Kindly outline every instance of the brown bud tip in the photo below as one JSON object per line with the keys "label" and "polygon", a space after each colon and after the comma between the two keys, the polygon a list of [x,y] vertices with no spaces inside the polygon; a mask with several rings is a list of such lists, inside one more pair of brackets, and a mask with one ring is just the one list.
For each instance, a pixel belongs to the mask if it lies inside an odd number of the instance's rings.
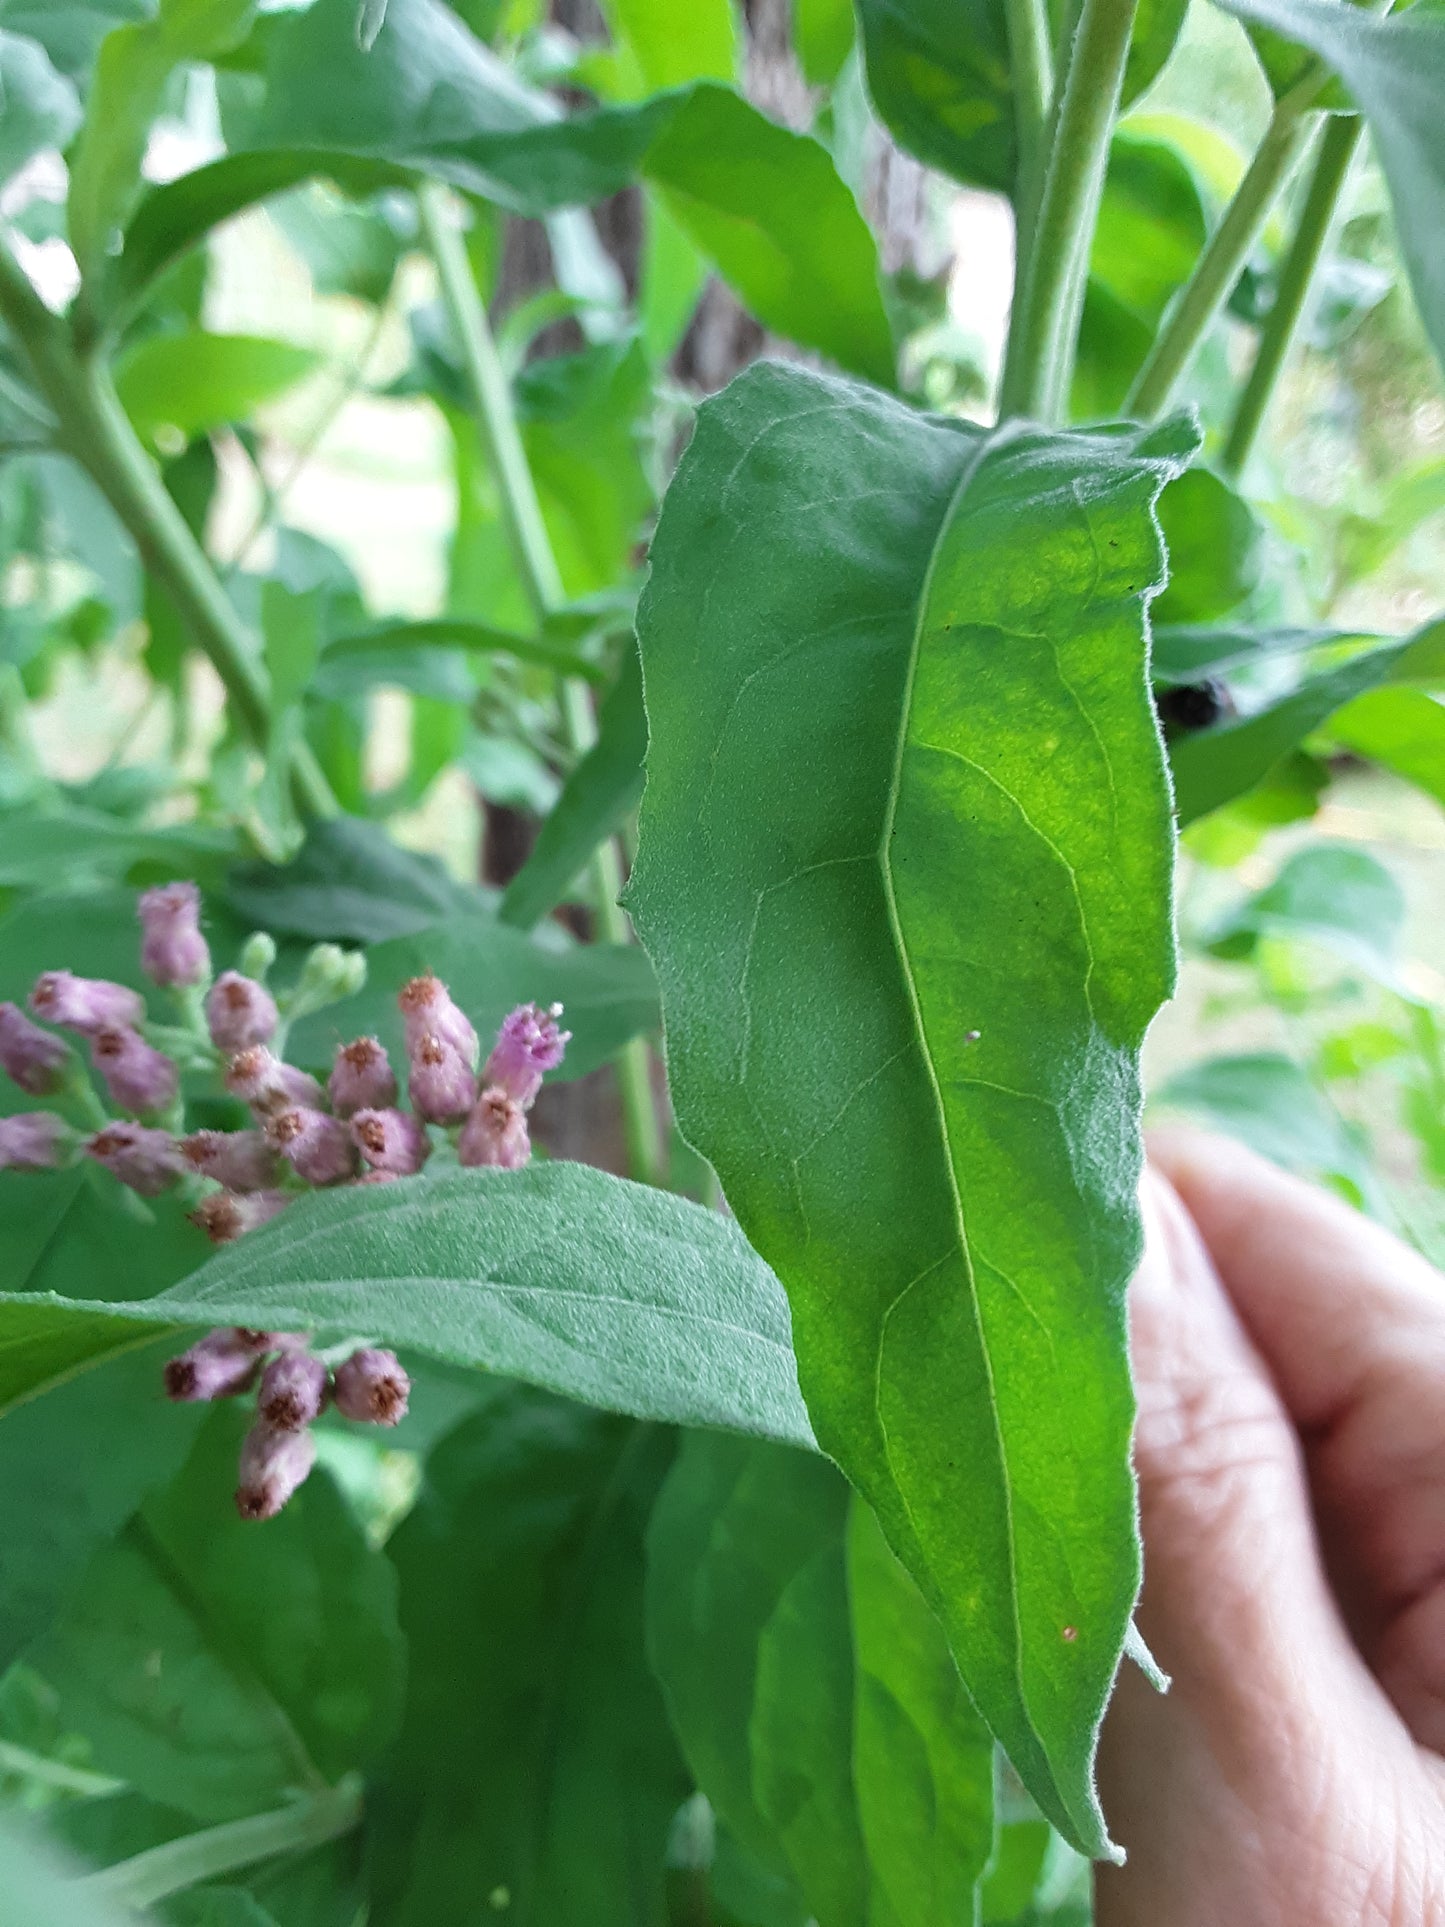
{"label": "brown bud tip", "polygon": [[280,1430],[259,1419],[246,1437],[241,1451],[238,1486],[235,1497],[237,1509],[242,1519],[259,1521],[275,1517],[309,1474],[316,1456],[315,1437],[307,1430]]}
{"label": "brown bud tip", "polygon": [[407,1412],[410,1387],[409,1377],[391,1351],[367,1347],[354,1353],[337,1369],[334,1385],[336,1407],[343,1415],[359,1421],[388,1426],[396,1425]]}

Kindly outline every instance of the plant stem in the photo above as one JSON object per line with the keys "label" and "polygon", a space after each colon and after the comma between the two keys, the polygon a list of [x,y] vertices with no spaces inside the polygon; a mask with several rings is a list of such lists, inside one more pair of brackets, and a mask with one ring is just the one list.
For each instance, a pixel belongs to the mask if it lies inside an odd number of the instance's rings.
{"label": "plant stem", "polygon": [[1018,154],[1018,176],[1014,198],[1017,260],[1024,263],[1029,257],[1047,160],[1048,127],[1053,95],[1053,59],[1045,0],[1005,0]]}
{"label": "plant stem", "polygon": [[[47,309],[9,249],[0,242],[0,313],[25,350],[39,385],[57,416],[61,445],[91,476],[136,544],[146,566],[166,588],[191,633],[217,670],[239,725],[263,751],[270,735],[270,698],[265,673],[251,639],[203,551],[165,487],[124,413],[103,360],[77,357],[66,324]],[[313,814],[333,815],[338,806],[309,749],[298,749],[292,771],[298,802]]]}
{"label": "plant stem", "polygon": [[1361,116],[1331,116],[1321,138],[1305,203],[1280,275],[1275,301],[1265,322],[1251,374],[1239,400],[1220,464],[1227,475],[1238,476],[1248,461],[1294,339],[1364,125]]}
{"label": "plant stem", "polygon": [[[477,424],[497,480],[515,563],[539,627],[565,600],[565,590],[547,530],[515,414],[510,384],[500,359],[446,189],[428,181],[417,190],[421,227],[436,265],[442,296],[460,349]],[[664,1172],[663,1142],[651,1080],[650,1053],[645,1039],[637,1038],[625,1046],[616,1066],[631,1170],[643,1182],[660,1183]],[[591,864],[598,929],[606,941],[626,943],[631,931],[618,901],[622,881],[620,855],[610,837],[597,847]],[[595,741],[596,725],[586,684],[565,676],[559,678],[559,706],[570,750],[580,756]]]}
{"label": "plant stem", "polygon": [[362,1783],[354,1774],[341,1783],[274,1812],[224,1824],[175,1839],[78,1881],[78,1891],[134,1909],[143,1908],[206,1880],[283,1854],[312,1848],[347,1833],[359,1823],[362,1813]]}
{"label": "plant stem", "polygon": [[1074,351],[1070,319],[1077,305],[1074,299],[1091,245],[1138,0],[1084,0],[1056,111],[1052,142],[1026,266],[1017,291],[1001,394],[1001,416],[1027,415],[1046,420],[1056,419],[1067,395]]}
{"label": "plant stem", "polygon": [[126,1782],[35,1753],[29,1749],[7,1741],[0,1741],[0,1772],[26,1778],[39,1785],[44,1785],[88,1797],[104,1797],[123,1790]]}
{"label": "plant stem", "polygon": [[1219,225],[1200,256],[1166,324],[1151,348],[1124,405],[1126,413],[1145,420],[1162,412],[1199,345],[1225,305],[1278,196],[1292,172],[1310,130],[1314,104],[1326,81],[1325,71],[1316,64],[1277,104],[1262,140]]}

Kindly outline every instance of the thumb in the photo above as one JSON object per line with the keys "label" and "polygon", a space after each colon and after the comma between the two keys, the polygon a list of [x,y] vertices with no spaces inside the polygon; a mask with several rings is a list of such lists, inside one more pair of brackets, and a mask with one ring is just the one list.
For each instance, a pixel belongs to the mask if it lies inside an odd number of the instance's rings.
{"label": "thumb", "polygon": [[1140,1630],[1175,1684],[1162,1699],[1127,1667],[1104,1730],[1099,1775],[1112,1830],[1130,1854],[1128,1867],[1099,1877],[1099,1921],[1113,1927],[1136,1923],[1269,1919],[1259,1904],[1278,1876],[1279,1839],[1310,1840],[1329,1784],[1347,1781],[1352,1748],[1379,1746],[1388,1711],[1344,1629],[1321,1566],[1299,1441],[1266,1369],[1246,1336],[1192,1221],[1167,1181],[1150,1171],[1143,1186],[1147,1253],[1130,1295],[1131,1345],[1138,1401],[1135,1447],[1145,1559]]}

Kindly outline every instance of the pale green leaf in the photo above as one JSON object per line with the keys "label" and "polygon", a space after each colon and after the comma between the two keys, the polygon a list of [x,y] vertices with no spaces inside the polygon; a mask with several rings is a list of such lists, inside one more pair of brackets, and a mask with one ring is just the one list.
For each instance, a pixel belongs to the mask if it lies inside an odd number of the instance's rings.
{"label": "pale green leaf", "polygon": [[259,406],[278,397],[321,365],[319,354],[294,344],[255,336],[214,334],[197,329],[183,333],[147,335],[120,356],[115,371],[117,393],[140,434],[149,435],[163,425],[180,431],[187,439],[213,427],[249,419]]}
{"label": "pale green leaf", "polygon": [[72,83],[55,69],[39,42],[12,32],[0,31],[0,184],[10,179],[36,152],[49,148],[65,148],[80,122],[81,112],[78,96]]}

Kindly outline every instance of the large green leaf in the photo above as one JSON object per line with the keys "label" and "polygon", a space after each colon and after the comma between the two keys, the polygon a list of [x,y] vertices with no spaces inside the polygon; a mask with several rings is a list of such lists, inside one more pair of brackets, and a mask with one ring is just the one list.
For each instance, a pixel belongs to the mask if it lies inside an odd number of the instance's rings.
{"label": "large green leaf", "polygon": [[374,825],[346,817],[314,823],[299,854],[288,864],[249,863],[232,867],[226,878],[224,900],[234,916],[275,934],[322,940],[373,942],[415,933],[452,918],[478,915],[482,908],[480,892],[454,881],[436,859],[397,847]]}
{"label": "large green leaf", "polygon": [[656,91],[699,78],[734,80],[738,65],[738,28],[732,0],[691,0],[684,8],[672,0],[605,0],[604,11],[617,35],[631,51],[647,89]]}
{"label": "large green leaf", "polygon": [[316,1790],[366,1763],[391,1736],[400,1713],[403,1653],[395,1622],[395,1575],[364,1536],[325,1472],[314,1474],[281,1517],[259,1530],[239,1518],[231,1501],[239,1444],[250,1414],[224,1406],[211,1414],[184,1469],[96,1559],[53,1630],[30,1650],[34,1665],[58,1692],[64,1720],[91,1741],[97,1763],[150,1798],[209,1822],[241,1817],[278,1805],[289,1788]]}
{"label": "large green leaf", "polygon": [[249,419],[258,406],[279,396],[321,365],[317,353],[287,342],[246,335],[220,335],[197,329],[177,334],[150,334],[125,351],[115,366],[117,393],[140,433],[149,436],[162,425],[179,430],[187,439],[214,427]]}
{"label": "large green leaf", "polygon": [[664,1927],[663,1864],[669,1821],[689,1788],[642,1645],[643,1531],[674,1442],[670,1431],[578,1408],[542,1393],[513,1387],[432,1453],[420,1502],[391,1542],[411,1660],[407,1718],[377,1799],[371,1846],[374,1927],[482,1927],[502,1913],[521,1927]]}
{"label": "large green leaf", "polygon": [[146,1300],[115,1305],[34,1294],[0,1294],[0,1409],[163,1328],[234,1323],[270,1329],[323,1329],[342,1336],[357,1334],[524,1380],[608,1409],[675,1422],[715,1425],[807,1445],[812,1437],[797,1389],[784,1296],[727,1216],[582,1165],[554,1162],[511,1173],[469,1170],[300,1198],[280,1219],[221,1251],[186,1283]]}
{"label": "large green leaf", "polygon": [[648,1642],[690,1765],[721,1818],[760,1860],[795,1879],[820,1927],[876,1922],[921,1927],[971,1919],[973,1890],[993,1848],[993,1743],[964,1692],[937,1620],[888,1548],[871,1514],[825,1461],[767,1445],[700,1434],[686,1438],[649,1527]]}
{"label": "large green leaf", "polygon": [[1122,1296],[1139,1247],[1137,1049],[1173,978],[1168,790],[1147,688],[1144,602],[1164,572],[1152,501],[1193,450],[1193,430],[1175,421],[1149,434],[980,433],[915,415],[863,389],[764,364],[705,406],[662,513],[639,623],[651,741],[632,907],[662,988],[672,1090],[682,1131],[716,1168],[740,1222],[789,1287],[802,1383],[819,1440],[872,1502],[895,1549],[941,1614],[967,1686],[1049,1816],[1092,1852],[1106,1849],[1089,1764],[1137,1583]]}
{"label": "large green leaf", "polygon": [[1439,108],[1445,95],[1445,7],[1440,0],[1423,0],[1386,18],[1343,0],[1219,0],[1246,23],[1272,30],[1322,58],[1339,76],[1366,115],[1390,191],[1398,235],[1421,315],[1440,361],[1445,367],[1445,257],[1438,240],[1445,221],[1445,124]]}

